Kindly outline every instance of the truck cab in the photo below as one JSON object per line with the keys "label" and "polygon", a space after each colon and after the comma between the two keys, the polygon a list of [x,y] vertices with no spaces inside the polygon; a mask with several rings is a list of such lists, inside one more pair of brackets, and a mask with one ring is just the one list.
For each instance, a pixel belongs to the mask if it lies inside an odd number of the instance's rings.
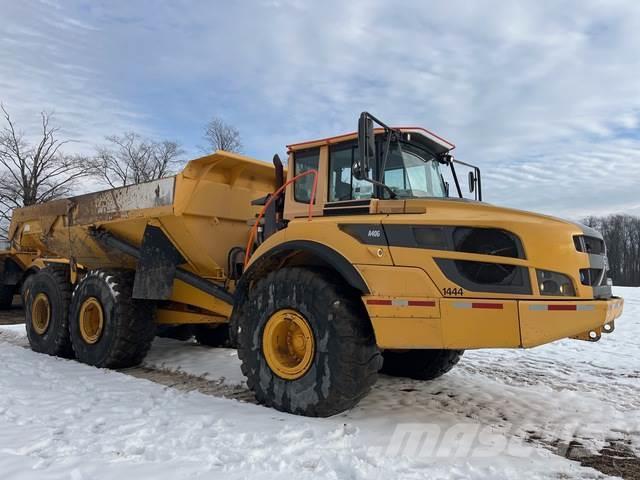
{"label": "truck cab", "polygon": [[[386,134],[383,128],[374,130],[376,153],[368,167],[367,178],[380,178],[382,185],[354,175],[354,167],[361,156],[356,132],[323,139],[288,145],[289,179],[309,170],[317,170],[318,184],[312,211],[315,216],[367,211],[373,200],[400,200],[401,202],[388,203],[387,207],[397,209],[403,200],[426,198],[449,198],[450,184],[444,178],[454,160],[450,154],[455,145],[425,129],[417,127],[394,128],[397,138],[386,147]],[[302,178],[286,191],[284,218],[291,219],[305,215],[308,211],[315,178],[310,175]],[[479,168],[456,162],[472,169],[469,173],[473,188],[474,199],[481,199],[481,190],[475,186],[480,185]],[[456,191],[451,194],[461,199],[460,182],[456,176]]]}

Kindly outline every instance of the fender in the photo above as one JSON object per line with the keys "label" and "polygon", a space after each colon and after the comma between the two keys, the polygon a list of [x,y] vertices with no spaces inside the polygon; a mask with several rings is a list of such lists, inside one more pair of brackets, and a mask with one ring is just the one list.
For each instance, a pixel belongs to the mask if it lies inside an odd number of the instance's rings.
{"label": "fender", "polygon": [[305,240],[292,240],[280,244],[261,254],[259,258],[252,263],[242,277],[241,283],[246,278],[248,282],[260,269],[264,264],[274,260],[281,260],[293,253],[307,253],[335,269],[346,282],[346,283],[363,294],[369,294],[368,286],[359,272],[345,257],[333,249],[323,244],[317,242]]}
{"label": "fender", "polygon": [[359,272],[345,257],[333,249],[317,242],[304,240],[294,240],[281,243],[264,252],[255,260],[249,266],[243,273],[236,287],[234,294],[234,306],[230,320],[230,337],[232,344],[236,344],[237,336],[238,320],[241,315],[242,304],[253,279],[272,269],[286,265],[287,261],[297,254],[307,254],[334,269],[344,279],[347,284],[364,295],[369,293],[368,286]]}

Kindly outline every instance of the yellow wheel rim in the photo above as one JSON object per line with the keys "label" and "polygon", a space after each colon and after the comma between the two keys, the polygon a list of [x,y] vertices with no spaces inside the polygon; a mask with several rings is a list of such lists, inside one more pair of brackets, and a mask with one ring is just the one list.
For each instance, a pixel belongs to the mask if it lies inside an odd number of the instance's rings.
{"label": "yellow wheel rim", "polygon": [[38,293],[33,302],[31,308],[31,321],[34,331],[39,335],[43,335],[48,328],[51,316],[51,309],[49,299],[45,293]]}
{"label": "yellow wheel rim", "polygon": [[290,309],[284,309],[274,313],[267,322],[264,329],[262,345],[265,358],[272,371],[281,378],[289,380],[297,380],[307,373],[312,363],[315,351],[315,340],[310,326],[304,317],[299,313]]}
{"label": "yellow wheel rim", "polygon": [[81,305],[79,317],[79,327],[80,333],[84,341],[89,344],[95,344],[99,339],[103,331],[104,321],[103,309],[99,301],[94,297],[89,297]]}

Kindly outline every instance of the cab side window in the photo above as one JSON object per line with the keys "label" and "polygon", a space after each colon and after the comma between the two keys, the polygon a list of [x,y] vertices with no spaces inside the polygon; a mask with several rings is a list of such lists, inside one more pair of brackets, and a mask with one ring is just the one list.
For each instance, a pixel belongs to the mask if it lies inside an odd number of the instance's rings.
{"label": "cab side window", "polygon": [[354,160],[358,154],[358,150],[357,145],[338,145],[331,147],[330,151],[329,170],[329,202],[371,198],[373,191],[373,185],[369,182],[357,180],[352,175],[352,167]]}
{"label": "cab side window", "polygon": [[[296,152],[294,155],[294,176],[298,175],[309,170],[318,170],[319,164],[320,148],[315,148]],[[294,182],[294,198],[297,202],[306,203],[310,203],[315,174],[309,174],[299,179]]]}

